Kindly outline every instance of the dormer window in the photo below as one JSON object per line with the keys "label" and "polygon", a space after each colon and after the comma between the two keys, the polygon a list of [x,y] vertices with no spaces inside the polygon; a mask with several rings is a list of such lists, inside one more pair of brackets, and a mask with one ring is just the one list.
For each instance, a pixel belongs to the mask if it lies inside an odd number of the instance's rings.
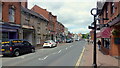
{"label": "dormer window", "polygon": [[15,22],[15,7],[14,6],[10,6],[9,11],[9,22]]}

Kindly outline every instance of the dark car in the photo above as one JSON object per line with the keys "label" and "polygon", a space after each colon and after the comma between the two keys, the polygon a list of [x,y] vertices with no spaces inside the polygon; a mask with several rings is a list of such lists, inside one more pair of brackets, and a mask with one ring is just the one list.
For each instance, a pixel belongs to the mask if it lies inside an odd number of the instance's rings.
{"label": "dark car", "polygon": [[74,41],[71,39],[66,39],[66,43],[70,43]]}
{"label": "dark car", "polygon": [[29,43],[29,42],[25,40],[21,40],[17,39],[16,40],[14,39],[15,40],[10,40],[2,42],[1,43],[1,51],[3,56],[19,56],[21,54],[31,52],[35,52],[35,47]]}

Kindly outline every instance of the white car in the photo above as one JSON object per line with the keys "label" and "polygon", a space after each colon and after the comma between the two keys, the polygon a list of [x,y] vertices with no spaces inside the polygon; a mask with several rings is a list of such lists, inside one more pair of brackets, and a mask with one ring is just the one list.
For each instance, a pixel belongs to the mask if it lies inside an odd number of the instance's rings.
{"label": "white car", "polygon": [[56,44],[53,40],[48,40],[44,42],[43,47],[56,47],[57,46],[57,42]]}

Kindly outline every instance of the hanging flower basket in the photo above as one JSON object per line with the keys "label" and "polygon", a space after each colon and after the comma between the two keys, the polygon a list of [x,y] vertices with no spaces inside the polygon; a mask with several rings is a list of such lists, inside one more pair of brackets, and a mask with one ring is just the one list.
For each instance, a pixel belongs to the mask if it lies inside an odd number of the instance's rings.
{"label": "hanging flower basket", "polygon": [[115,29],[112,30],[112,35],[116,36],[120,34],[120,31]]}

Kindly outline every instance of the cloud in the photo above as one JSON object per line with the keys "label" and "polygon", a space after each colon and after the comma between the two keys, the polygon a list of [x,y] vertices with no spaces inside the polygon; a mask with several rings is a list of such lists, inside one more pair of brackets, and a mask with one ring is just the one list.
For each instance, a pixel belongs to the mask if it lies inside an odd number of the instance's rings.
{"label": "cloud", "polygon": [[[59,21],[65,25],[65,27],[66,27],[68,28],[70,32],[79,33],[79,32],[84,33],[88,33],[89,31],[87,27],[93,22],[93,17],[90,13],[90,10],[95,7],[96,7],[96,1],[92,0],[88,0],[90,1],[88,2],[85,0],[81,0],[83,1],[79,0],[70,1],[64,0],[64,1],[62,0],[59,2],[54,1],[56,2],[48,2],[48,0],[47,1],[44,0],[44,2],[38,2],[34,3],[41,7],[48,10],[48,11],[52,12],[53,15],[57,15],[57,17],[58,21]],[[33,3],[29,3],[29,8],[34,5]],[[49,0],[50,1],[52,0]]]}

